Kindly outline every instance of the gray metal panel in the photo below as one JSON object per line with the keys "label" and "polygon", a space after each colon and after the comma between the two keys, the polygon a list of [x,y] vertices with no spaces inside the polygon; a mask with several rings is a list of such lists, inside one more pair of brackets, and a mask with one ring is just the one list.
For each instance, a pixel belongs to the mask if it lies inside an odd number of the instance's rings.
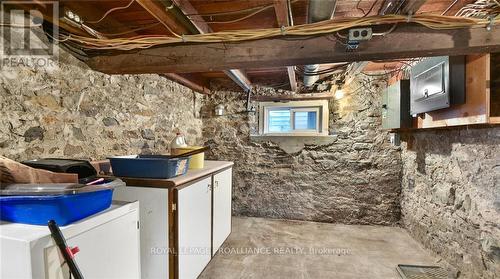
{"label": "gray metal panel", "polygon": [[411,68],[411,103],[410,108],[411,114],[415,114],[427,112],[449,107],[452,104],[461,104],[465,102],[465,57],[461,56],[454,57],[444,56],[427,58]]}
{"label": "gray metal panel", "polygon": [[383,93],[382,118],[382,125],[384,129],[392,129],[407,128],[411,127],[411,118],[409,110],[409,80],[401,80],[396,83],[386,88],[386,89]]}

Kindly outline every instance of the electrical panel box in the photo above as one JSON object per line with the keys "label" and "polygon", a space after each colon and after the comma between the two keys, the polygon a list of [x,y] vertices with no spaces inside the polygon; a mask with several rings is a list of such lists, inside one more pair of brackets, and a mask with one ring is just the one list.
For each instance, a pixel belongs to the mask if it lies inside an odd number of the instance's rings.
{"label": "electrical panel box", "polygon": [[388,129],[411,128],[410,102],[410,80],[401,80],[396,83],[392,85],[387,87],[383,93],[382,114],[382,125],[384,129]]}
{"label": "electrical panel box", "polygon": [[450,107],[450,105],[461,104],[465,103],[465,56],[442,56],[438,57],[430,57],[423,60],[411,68],[411,94],[410,113],[413,115]]}

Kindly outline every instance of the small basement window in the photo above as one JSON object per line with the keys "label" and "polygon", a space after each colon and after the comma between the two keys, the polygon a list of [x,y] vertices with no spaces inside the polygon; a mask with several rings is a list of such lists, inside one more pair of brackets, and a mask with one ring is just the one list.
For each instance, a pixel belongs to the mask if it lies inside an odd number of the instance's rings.
{"label": "small basement window", "polygon": [[264,102],[260,103],[259,118],[259,130],[261,135],[280,136],[303,136],[328,135],[328,100],[317,100],[315,101],[304,101],[276,102]]}

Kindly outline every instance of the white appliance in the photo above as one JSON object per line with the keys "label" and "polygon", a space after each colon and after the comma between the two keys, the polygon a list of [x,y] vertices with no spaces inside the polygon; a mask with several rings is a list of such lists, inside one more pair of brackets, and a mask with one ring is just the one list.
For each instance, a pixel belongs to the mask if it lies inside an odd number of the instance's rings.
{"label": "white appliance", "polygon": [[[137,279],[141,278],[140,265],[139,206],[139,202],[130,203],[113,201],[113,205],[109,209],[67,226],[60,227],[69,247],[77,246],[80,250],[75,256],[75,260],[85,278],[100,279]],[[64,260],[50,234],[48,227],[4,222],[0,222],[0,278],[11,279],[27,279],[31,278],[50,279],[69,278],[69,271]]]}

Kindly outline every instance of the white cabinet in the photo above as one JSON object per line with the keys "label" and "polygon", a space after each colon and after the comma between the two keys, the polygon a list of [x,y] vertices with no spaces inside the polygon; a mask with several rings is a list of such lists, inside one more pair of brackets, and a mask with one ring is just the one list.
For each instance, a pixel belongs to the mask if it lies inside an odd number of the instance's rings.
{"label": "white cabinet", "polygon": [[232,191],[232,169],[230,168],[218,173],[213,176],[213,226],[213,254],[214,256],[231,232],[231,223],[232,213],[231,209]]}
{"label": "white cabinet", "polygon": [[140,204],[142,278],[147,279],[188,279],[197,278],[231,232],[232,162],[218,161],[205,161],[205,168],[190,170],[184,175],[168,179],[131,178],[125,177],[121,178],[128,186],[115,190],[114,200],[134,201],[138,200]]}
{"label": "white cabinet", "polygon": [[112,199],[131,202],[136,200],[140,202],[141,256],[141,271],[142,279],[146,279],[169,278],[169,255],[168,251],[169,243],[169,233],[168,202],[169,194],[168,190],[159,188],[151,188],[127,186],[116,188]]}
{"label": "white cabinet", "polygon": [[[85,278],[108,279],[116,278],[133,279],[141,278],[140,271],[139,248],[139,230],[138,226],[139,214],[139,203],[129,203],[127,204],[115,204],[109,209],[78,222],[60,228],[69,246],[78,246],[80,250],[75,256],[75,260]],[[0,278],[47,278],[69,278],[67,265],[63,264],[64,260],[61,255],[50,234],[48,227],[2,222],[0,226],[1,261]]]}
{"label": "white cabinet", "polygon": [[178,242],[178,272],[179,278],[186,279],[196,279],[211,259],[211,201],[212,197],[211,188],[211,176],[202,180],[181,188],[177,189],[177,208],[178,224],[177,228]]}

